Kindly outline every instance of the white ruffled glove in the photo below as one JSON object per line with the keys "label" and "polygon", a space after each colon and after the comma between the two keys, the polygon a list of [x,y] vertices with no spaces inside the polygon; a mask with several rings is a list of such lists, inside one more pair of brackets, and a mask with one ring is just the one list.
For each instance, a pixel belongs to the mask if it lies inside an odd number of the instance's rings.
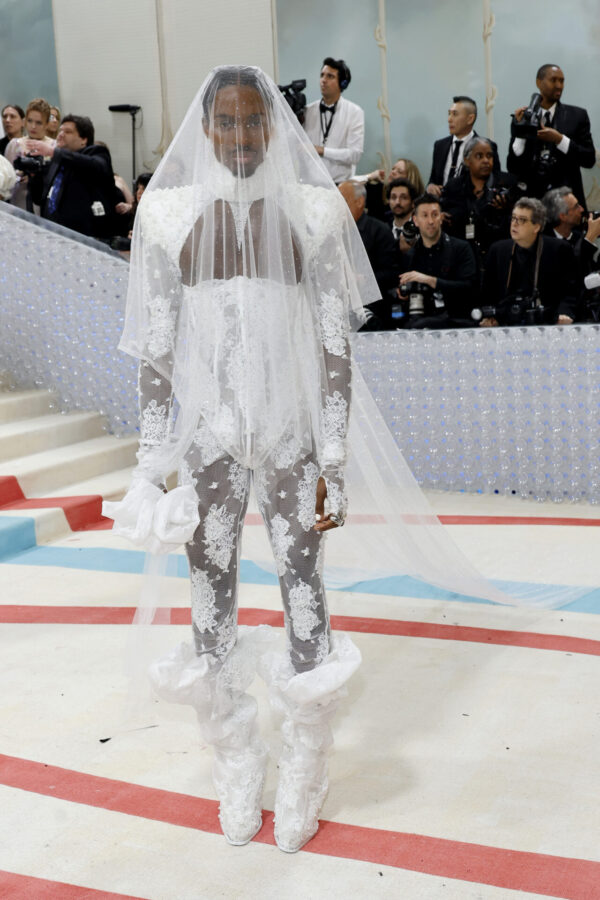
{"label": "white ruffled glove", "polygon": [[191,539],[200,522],[197,497],[192,485],[180,486],[166,493],[143,477],[137,477],[121,502],[103,501],[102,514],[114,520],[114,533],[126,538],[140,548],[157,555],[172,552]]}

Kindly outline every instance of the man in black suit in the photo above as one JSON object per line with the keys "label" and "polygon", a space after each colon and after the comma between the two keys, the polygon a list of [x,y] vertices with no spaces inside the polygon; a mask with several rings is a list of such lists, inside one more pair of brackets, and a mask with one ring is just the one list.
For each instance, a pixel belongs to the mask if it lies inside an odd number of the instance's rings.
{"label": "man in black suit", "polygon": [[488,251],[482,290],[482,311],[484,315],[480,322],[481,326],[537,324],[570,324],[574,321],[577,307],[576,292],[576,269],[573,251],[568,242],[542,234],[546,218],[545,206],[538,199],[522,197],[514,206],[511,221],[511,239],[495,242]]}
{"label": "man in black suit", "polygon": [[588,113],[585,109],[560,103],[566,77],[560,67],[554,64],[545,64],[537,71],[536,84],[541,97],[542,127],[537,130],[537,137],[519,137],[519,129],[526,107],[515,110],[511,133],[512,137],[507,162],[508,171],[514,174],[527,185],[527,195],[540,198],[551,188],[569,185],[580,204],[586,209],[580,167],[591,168],[595,165],[595,152]]}
{"label": "man in black suit", "polygon": [[94,128],[90,119],[82,116],[68,115],[63,118],[55,147],[42,146],[36,149],[41,154],[52,157],[43,177],[38,176],[32,189],[33,200],[41,205],[41,216],[83,234],[103,239],[110,238],[115,232],[114,214],[115,202],[115,186],[110,153],[106,147],[94,144]]}
{"label": "man in black suit", "polygon": [[476,262],[469,244],[464,240],[450,236],[442,232],[442,215],[439,197],[424,193],[416,199],[413,219],[419,230],[420,236],[412,248],[402,256],[403,273],[400,277],[399,304],[402,308],[403,318],[399,324],[409,328],[426,329],[455,328],[471,324],[470,314],[473,306],[476,277]]}
{"label": "man in black suit", "polygon": [[[475,101],[467,96],[460,95],[453,97],[453,102],[448,111],[448,122],[449,136],[434,142],[432,167],[427,188],[428,193],[439,197],[443,187],[448,180],[459,175],[462,168],[464,149],[468,141],[473,137],[477,136],[474,126],[477,116],[477,106]],[[493,165],[494,174],[501,172],[496,143],[491,142],[494,156]]]}

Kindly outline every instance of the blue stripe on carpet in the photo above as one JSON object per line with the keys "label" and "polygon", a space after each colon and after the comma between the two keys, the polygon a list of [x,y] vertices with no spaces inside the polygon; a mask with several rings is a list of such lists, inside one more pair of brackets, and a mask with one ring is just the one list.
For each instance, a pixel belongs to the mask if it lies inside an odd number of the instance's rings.
{"label": "blue stripe on carpet", "polygon": [[[73,548],[50,546],[29,548],[8,558],[0,559],[0,563],[22,565],[47,566],[128,574],[143,574],[146,554],[140,551],[105,548]],[[344,590],[350,592],[409,597],[416,599],[469,602],[486,604],[490,602],[479,598],[466,596],[451,592],[409,576],[395,576],[368,581],[362,581]],[[240,579],[242,583],[277,586],[278,581],[275,575],[265,571],[249,560],[242,559],[240,566]],[[600,614],[600,588],[591,588],[581,598],[561,608],[566,610]],[[167,576],[183,578],[188,576],[187,557],[179,554],[170,554],[167,564]],[[503,581],[495,581],[496,586],[508,593],[524,591],[530,586],[526,583]],[[18,521],[33,522],[25,519]]]}
{"label": "blue stripe on carpet", "polygon": [[36,542],[35,522],[33,518],[29,517],[13,516],[6,516],[2,515],[0,518],[0,560],[13,556],[29,548],[35,548]]}

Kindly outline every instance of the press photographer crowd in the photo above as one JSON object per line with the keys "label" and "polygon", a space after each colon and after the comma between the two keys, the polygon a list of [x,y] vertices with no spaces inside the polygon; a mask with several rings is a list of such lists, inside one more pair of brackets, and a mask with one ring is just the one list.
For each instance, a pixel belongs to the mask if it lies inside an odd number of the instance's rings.
{"label": "press photographer crowd", "polygon": [[[370,307],[365,330],[430,329],[600,322],[600,212],[587,209],[580,170],[597,164],[587,110],[560,102],[566,77],[558,64],[546,63],[538,69],[530,102],[514,111],[504,172],[496,143],[476,131],[477,103],[467,95],[453,95],[448,112],[448,134],[433,144],[431,170],[426,183],[414,162],[401,157],[389,169],[356,174],[364,150],[364,110],[343,96],[351,83],[351,72],[344,60],[325,58],[319,76],[321,99],[307,105],[304,79],[279,87],[353,213],[383,297]],[[10,103],[2,109],[3,138],[0,142],[0,198],[30,212],[123,250],[128,249],[137,206],[153,173],[141,173],[131,187],[113,171],[109,147],[97,140],[89,117],[61,113],[39,97],[25,107]]]}

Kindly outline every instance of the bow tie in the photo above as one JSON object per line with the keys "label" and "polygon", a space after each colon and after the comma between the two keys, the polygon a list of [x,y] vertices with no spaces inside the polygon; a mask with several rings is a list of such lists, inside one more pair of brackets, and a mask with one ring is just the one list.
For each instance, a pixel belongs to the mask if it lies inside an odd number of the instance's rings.
{"label": "bow tie", "polygon": [[325,113],[329,112],[332,113],[335,111],[336,107],[336,103],[330,106],[326,105],[321,99],[320,104],[320,111],[321,113]]}

